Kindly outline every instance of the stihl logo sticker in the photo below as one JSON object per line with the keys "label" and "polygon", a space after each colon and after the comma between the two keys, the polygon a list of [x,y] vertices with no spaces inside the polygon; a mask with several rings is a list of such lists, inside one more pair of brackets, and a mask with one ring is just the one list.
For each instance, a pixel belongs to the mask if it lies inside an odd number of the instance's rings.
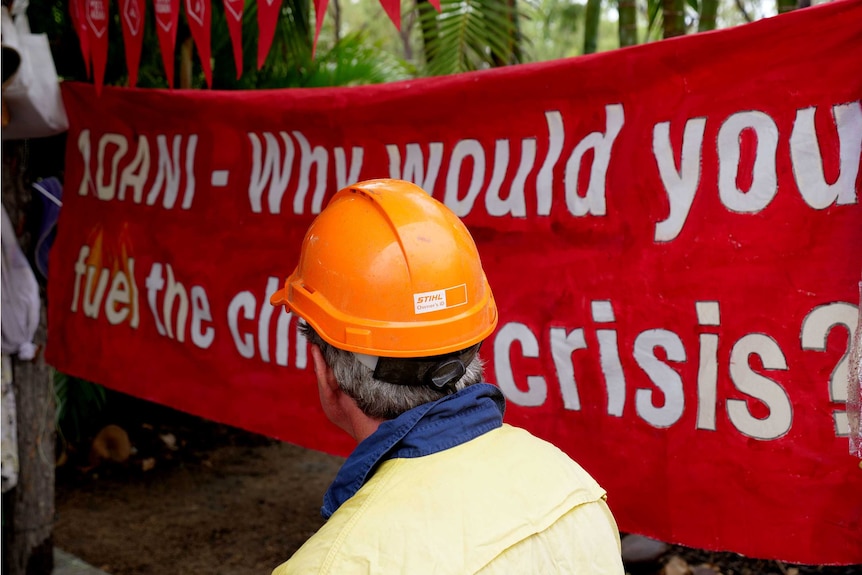
{"label": "stihl logo sticker", "polygon": [[416,314],[420,314],[467,304],[467,298],[466,283],[461,285],[446,289],[414,294],[414,310]]}

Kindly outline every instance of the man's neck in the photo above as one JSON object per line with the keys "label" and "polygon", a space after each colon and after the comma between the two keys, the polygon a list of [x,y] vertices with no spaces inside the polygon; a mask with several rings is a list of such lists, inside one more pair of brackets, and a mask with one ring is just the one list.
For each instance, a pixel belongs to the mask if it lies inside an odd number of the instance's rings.
{"label": "man's neck", "polygon": [[365,414],[347,394],[343,394],[341,397],[343,411],[347,416],[347,426],[344,430],[359,443],[374,433],[385,420],[371,417]]}

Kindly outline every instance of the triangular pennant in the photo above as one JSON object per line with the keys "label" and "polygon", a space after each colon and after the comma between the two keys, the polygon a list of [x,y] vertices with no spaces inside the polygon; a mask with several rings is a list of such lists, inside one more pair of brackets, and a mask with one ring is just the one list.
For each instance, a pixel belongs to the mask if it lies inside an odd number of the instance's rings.
{"label": "triangular pennant", "polygon": [[84,14],[88,30],[88,39],[93,65],[93,78],[97,94],[99,94],[103,85],[108,49],[108,0],[86,0]]}
{"label": "triangular pennant", "polygon": [[429,0],[429,3],[435,8],[437,12],[441,12],[441,7],[440,0]]}
{"label": "triangular pennant", "polygon": [[145,5],[144,0],[120,0],[121,24],[124,42],[124,49],[129,77],[128,83],[131,88],[136,85],[145,25]]}
{"label": "triangular pennant", "polygon": [[314,34],[312,58],[316,52],[316,46],[318,39],[321,30],[329,0],[314,0],[315,7],[316,21],[315,34]]}
{"label": "triangular pennant", "polygon": [[380,3],[391,20],[400,32],[401,27],[401,11],[400,13],[401,4],[400,0],[380,0]]}
{"label": "triangular pennant", "polygon": [[211,29],[211,4],[210,0],[184,0],[184,6],[188,24],[195,44],[197,48],[205,78],[208,86],[212,88],[211,49],[210,43]]}
{"label": "triangular pennant", "polygon": [[83,4],[86,0],[70,0],[69,9],[73,26],[79,39],[79,43],[83,59],[85,64],[86,74],[88,78],[92,78],[91,65],[91,58],[88,27],[86,18],[84,14],[84,8]]}
{"label": "triangular pennant", "polygon": [[156,29],[163,60],[168,86],[172,88],[174,80],[174,54],[176,42],[177,25],[179,14],[179,0],[153,0],[156,24]]}
{"label": "triangular pennant", "polygon": [[259,29],[258,42],[258,49],[257,68],[261,69],[266,59],[272,43],[281,6],[281,0],[258,0],[258,25]]}
{"label": "triangular pennant", "polygon": [[244,7],[244,0],[223,0],[224,3],[225,15],[232,44],[236,70],[236,78],[238,79],[242,76],[243,66],[242,33],[242,22]]}

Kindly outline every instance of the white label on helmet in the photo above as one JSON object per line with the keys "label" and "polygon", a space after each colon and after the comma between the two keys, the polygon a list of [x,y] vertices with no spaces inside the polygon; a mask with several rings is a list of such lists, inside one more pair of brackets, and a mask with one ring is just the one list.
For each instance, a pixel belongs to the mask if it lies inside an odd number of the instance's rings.
{"label": "white label on helmet", "polygon": [[467,296],[466,283],[450,288],[414,294],[414,310],[415,314],[420,314],[467,304]]}

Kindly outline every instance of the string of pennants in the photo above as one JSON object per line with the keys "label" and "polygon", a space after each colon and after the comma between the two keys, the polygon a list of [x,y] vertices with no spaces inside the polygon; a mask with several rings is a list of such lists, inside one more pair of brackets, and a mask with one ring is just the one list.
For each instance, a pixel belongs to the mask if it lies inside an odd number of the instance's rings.
{"label": "string of pennants", "polygon": [[[117,0],[119,11],[130,87],[136,86],[142,46],[146,11],[145,2],[152,1],[156,22],[156,30],[168,84],[172,89],[174,73],[174,55],[181,2],[199,56],[207,85],[212,87],[211,52],[211,0]],[[88,76],[93,78],[97,93],[101,91],[107,59],[108,43],[109,0],[70,0],[69,9],[72,22],[78,37]],[[273,40],[282,0],[256,0],[259,32],[257,59],[258,70],[264,65]],[[243,73],[242,46],[242,24],[245,0],[222,0],[232,45],[238,79]],[[379,0],[385,12],[400,31],[401,22],[400,0]],[[313,46],[315,50],[329,0],[314,0],[316,23]],[[440,0],[429,0],[436,10],[440,11]]]}

